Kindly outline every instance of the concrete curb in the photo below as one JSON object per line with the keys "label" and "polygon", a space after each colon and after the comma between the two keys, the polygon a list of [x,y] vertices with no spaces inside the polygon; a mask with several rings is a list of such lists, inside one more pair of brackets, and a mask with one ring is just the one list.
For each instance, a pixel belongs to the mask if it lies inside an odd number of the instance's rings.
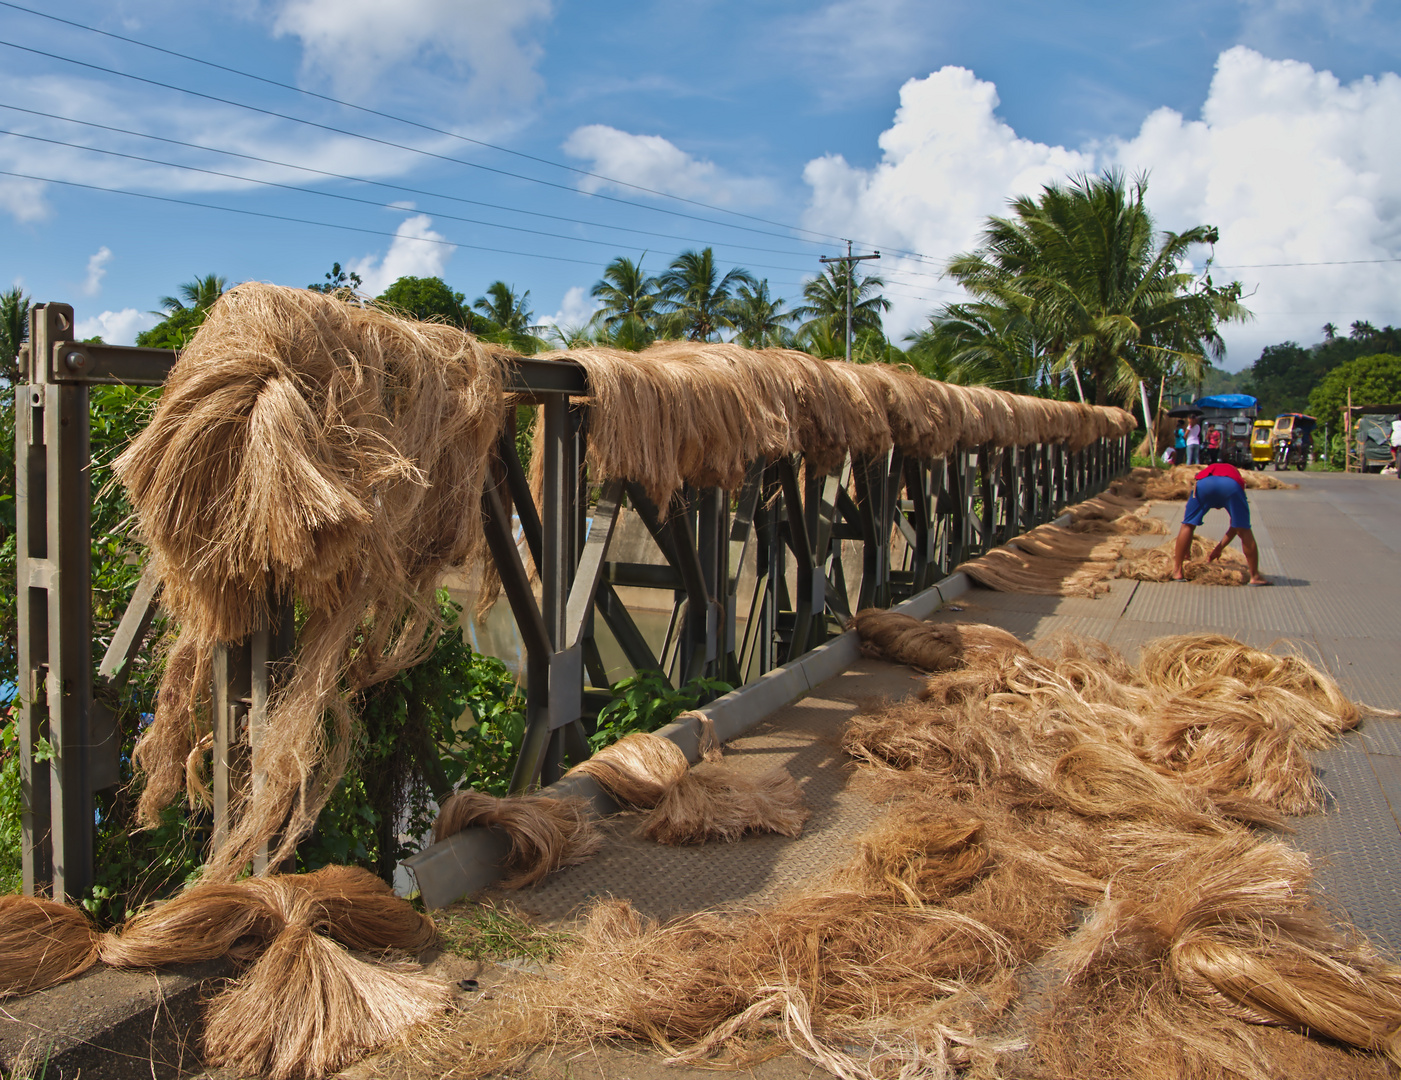
{"label": "concrete curb", "polygon": [[[811,692],[817,685],[845,670],[860,657],[859,639],[854,631],[846,631],[806,654],[721,697],[698,712],[712,723],[716,737],[724,743],[750,730],[771,713]],[[401,863],[417,885],[425,906],[437,909],[498,882],[503,876],[501,866],[510,845],[504,832],[495,828],[470,828],[432,845]],[[922,619],[968,591],[973,584],[963,573],[957,572],[890,610]],[[569,775],[540,792],[554,798],[583,798],[599,817],[615,813],[620,808],[591,777]],[[693,763],[700,759],[701,723],[691,716],[660,729],[655,733],[676,743]]]}
{"label": "concrete curb", "polygon": [[[745,733],[773,712],[806,695],[824,681],[844,671],[860,657],[859,640],[854,631],[847,631],[791,662],[769,672],[755,682],[732,691],[698,711],[713,724],[715,736],[723,743]],[[426,907],[439,908],[498,882],[503,875],[500,867],[510,845],[506,836],[500,829],[471,828],[431,846],[401,863],[416,883]],[[969,591],[973,583],[963,572],[955,572],[930,588],[890,609],[921,620]],[[599,817],[615,813],[620,808],[591,777],[569,775],[540,793],[556,798],[583,798]],[[676,743],[693,763],[700,759],[700,722],[692,717],[662,728],[656,733]],[[1067,511],[1051,523],[1064,526],[1073,519]]]}
{"label": "concrete curb", "polygon": [[198,1040],[203,1024],[202,1004],[218,980],[234,975],[232,964],[224,960],[139,971],[97,967],[76,979],[5,1003],[6,1023],[0,1026],[0,1070],[56,1080],[81,1076],[129,1080],[171,1080],[200,1071]]}

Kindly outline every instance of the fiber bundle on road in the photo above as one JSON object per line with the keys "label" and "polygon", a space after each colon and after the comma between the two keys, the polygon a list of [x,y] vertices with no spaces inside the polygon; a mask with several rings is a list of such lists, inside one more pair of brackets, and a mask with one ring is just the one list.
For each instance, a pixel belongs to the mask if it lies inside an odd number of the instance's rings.
{"label": "fiber bundle on road", "polygon": [[[1217,560],[1208,562],[1208,557],[1217,541],[1196,533],[1192,539],[1188,555],[1184,563],[1183,571],[1187,581],[1201,585],[1244,586],[1249,580],[1249,570],[1244,557],[1233,549],[1227,548]],[[1143,581],[1168,582],[1173,578],[1175,541],[1152,548],[1125,549],[1118,571],[1120,577]]]}
{"label": "fiber bundle on road", "polygon": [[498,797],[466,787],[453,793],[443,803],[434,824],[434,841],[440,841],[472,826],[500,828],[511,844],[503,868],[507,874],[500,887],[510,889],[534,886],[557,868],[583,862],[598,850],[602,839],[583,800],[559,798],[543,795],[517,795]]}
{"label": "fiber bundle on road", "polygon": [[752,832],[774,832],[797,837],[808,816],[798,785],[781,766],[757,776],[748,776],[718,761],[705,761],[691,768],[681,748],[656,734],[636,732],[601,750],[571,771],[591,776],[624,807],[648,811],[638,828],[638,834],[665,844],[696,844],[711,840],[732,841]]}
{"label": "fiber bundle on road", "polygon": [[369,872],[353,867],[330,866],[306,875],[276,875],[231,882],[203,881],[132,916],[119,929],[100,934],[80,910],[28,897],[0,896],[0,996],[31,992],[74,977],[99,962],[116,968],[141,969],[229,957],[244,971],[209,1003],[205,1016],[204,1061],[273,1080],[329,1075],[365,1053],[392,1043],[448,1006],[449,988],[406,966],[372,963],[347,951],[424,950],[436,937],[435,925]]}
{"label": "fiber bundle on road", "polygon": [[[1259,784],[1274,775],[1309,771],[1297,748],[1338,727],[1341,711],[1332,681],[1312,666],[1204,635],[1162,640],[1135,667],[1104,643],[1067,638],[1051,656],[970,646],[954,668],[931,677],[927,701],[890,706],[850,722],[844,746],[878,776],[894,809],[861,840],[856,859],[826,883],[763,910],[692,915],[659,924],[644,920],[621,900],[597,904],[549,978],[525,978],[500,990],[491,1006],[461,1017],[419,1056],[464,1078],[509,1071],[541,1047],[566,1047],[604,1036],[637,1039],[658,1046],[673,1063],[719,1059],[743,1064],[756,1038],[773,1037],[837,1075],[854,1078],[933,1075],[1111,1076],[1132,1062],[1134,1074],[1304,1079],[1346,1059],[1323,1043],[1263,1041],[1259,1024],[1278,1026],[1401,1058],[1401,968],[1333,927],[1310,897],[1307,856],[1245,826],[1281,824],[1280,810],[1297,811],[1291,788]],[[1192,756],[1233,720],[1243,696],[1264,700],[1278,690],[1259,718],[1290,710],[1275,731],[1249,733],[1241,775],[1206,775]],[[1195,711],[1177,731],[1163,730],[1184,696],[1219,706]],[[979,679],[982,693],[950,693]],[[875,639],[875,614],[859,620]],[[1212,691],[1223,676],[1238,684]]]}

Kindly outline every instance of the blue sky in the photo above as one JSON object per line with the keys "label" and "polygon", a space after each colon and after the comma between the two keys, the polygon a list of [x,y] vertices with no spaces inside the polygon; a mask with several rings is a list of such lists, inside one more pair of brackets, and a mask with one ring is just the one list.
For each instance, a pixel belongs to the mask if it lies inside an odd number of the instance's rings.
{"label": "blue sky", "polygon": [[[938,271],[1009,198],[1083,170],[1149,171],[1149,203],[1164,229],[1218,224],[1217,277],[1239,275],[1258,318],[1227,333],[1229,369],[1250,364],[1265,343],[1317,339],[1323,322],[1401,321],[1401,9],[1364,0],[1189,0],[1176,5],[885,0],[580,4],[548,0],[226,0],[222,3],[26,1],[22,6],[269,80],[216,69],[0,4],[0,171],[0,204],[0,275],[38,299],[73,302],[83,331],[127,343],[178,284],[206,273],[306,286],[338,261],[355,267],[376,291],[401,274],[439,274],[471,300],[498,278],[529,291],[537,317],[577,324],[589,315],[588,289],[614,255],[642,256],[654,271],[683,249],[713,244],[722,263],[746,266],[790,299],[843,237],[882,249],[896,337],[957,293]],[[271,84],[280,83],[361,106],[361,111]]]}

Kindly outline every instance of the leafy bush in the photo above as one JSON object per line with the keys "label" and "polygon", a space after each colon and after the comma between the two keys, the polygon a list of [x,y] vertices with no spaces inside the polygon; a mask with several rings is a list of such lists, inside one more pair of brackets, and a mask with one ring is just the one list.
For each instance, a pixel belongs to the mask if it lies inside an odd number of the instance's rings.
{"label": "leafy bush", "polygon": [[681,712],[695,708],[703,699],[710,700],[733,689],[731,685],[718,679],[702,677],[692,680],[680,689],[672,689],[659,671],[644,671],[619,681],[612,688],[613,700],[599,711],[596,731],[589,740],[591,750],[595,752],[629,734],[654,731],[673,721]]}

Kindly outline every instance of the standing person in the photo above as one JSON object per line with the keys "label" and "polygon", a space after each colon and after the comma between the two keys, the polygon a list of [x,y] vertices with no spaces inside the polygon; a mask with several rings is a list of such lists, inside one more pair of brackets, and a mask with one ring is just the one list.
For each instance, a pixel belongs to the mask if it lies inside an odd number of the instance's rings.
{"label": "standing person", "polygon": [[1220,459],[1220,450],[1222,439],[1222,432],[1220,426],[1213,425],[1208,429],[1205,456],[1207,465],[1216,464]]}
{"label": "standing person", "polygon": [[1198,417],[1194,416],[1189,419],[1185,434],[1186,458],[1186,464],[1201,464],[1201,425]]}
{"label": "standing person", "polygon": [[1273,584],[1260,574],[1258,566],[1258,547],[1251,528],[1250,515],[1243,477],[1235,467],[1225,462],[1206,466],[1197,474],[1174,548],[1174,560],[1171,581],[1186,581],[1184,566],[1190,550],[1196,526],[1201,525],[1208,510],[1222,508],[1228,510],[1231,528],[1208,555],[1208,562],[1217,560],[1234,537],[1238,534],[1250,574],[1249,585],[1266,586]]}
{"label": "standing person", "polygon": [[1401,477],[1401,414],[1398,414],[1392,422],[1391,427],[1390,441],[1393,457],[1393,462],[1397,469],[1398,478]]}
{"label": "standing person", "polygon": [[1185,426],[1183,422],[1179,421],[1175,429],[1174,442],[1174,465],[1180,465],[1185,463],[1186,437]]}

